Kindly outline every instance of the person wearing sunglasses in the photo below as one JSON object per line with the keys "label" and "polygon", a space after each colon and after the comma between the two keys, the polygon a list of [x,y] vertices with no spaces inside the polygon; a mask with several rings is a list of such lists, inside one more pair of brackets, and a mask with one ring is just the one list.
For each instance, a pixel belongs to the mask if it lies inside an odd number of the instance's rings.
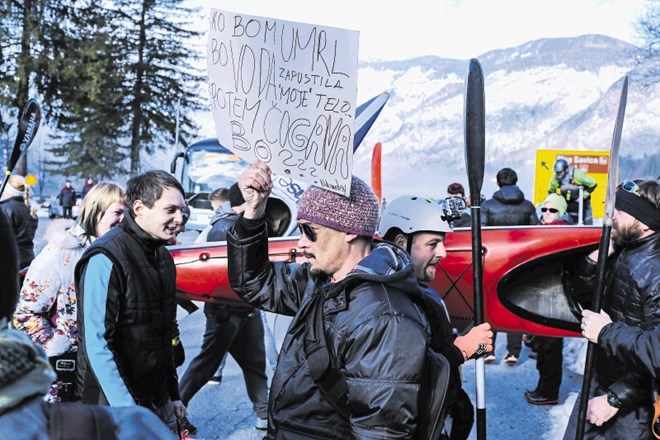
{"label": "person wearing sunglasses", "polygon": [[390,242],[374,244],[373,238],[379,223],[380,209],[376,195],[365,182],[353,175],[348,197],[314,186],[309,187],[301,196],[297,218],[301,234],[297,247],[305,258],[292,261],[269,261],[265,205],[273,186],[270,169],[264,162],[257,161],[239,177],[239,186],[247,203],[245,211],[228,234],[228,273],[230,285],[239,296],[257,308],[294,317],[282,346],[270,391],[268,438],[414,438],[423,408],[420,404],[427,345],[431,344],[429,323],[413,302],[411,295],[422,295],[409,258],[405,251]]}
{"label": "person wearing sunglasses", "polygon": [[[563,338],[524,335],[525,344],[536,353],[536,367],[539,373],[539,377],[536,387],[532,390],[525,390],[524,395],[528,403],[535,405],[553,405],[558,403],[559,391],[562,379],[563,347]],[[542,203],[540,208],[541,214],[538,224],[555,226],[573,224],[572,218],[567,213],[567,202],[563,197],[557,194],[549,194]]]}
{"label": "person wearing sunglasses", "polygon": [[[660,185],[656,180],[626,181],[616,190],[615,207],[612,219],[612,239],[608,250],[603,307],[600,314],[583,311],[582,332],[591,341],[598,344],[595,351],[595,365],[587,411],[585,438],[651,438],[653,376],[657,374],[660,346],[651,342],[658,339],[658,326],[660,321]],[[571,282],[573,295],[586,309],[592,296],[597,274],[596,263],[599,251],[595,250],[581,261]],[[579,404],[575,405],[564,438],[574,438]]]}
{"label": "person wearing sunglasses", "polygon": [[539,224],[548,225],[570,225],[574,223],[571,217],[567,212],[567,203],[564,198],[557,194],[549,194],[544,200],[540,209],[541,213],[541,216],[539,220]]}

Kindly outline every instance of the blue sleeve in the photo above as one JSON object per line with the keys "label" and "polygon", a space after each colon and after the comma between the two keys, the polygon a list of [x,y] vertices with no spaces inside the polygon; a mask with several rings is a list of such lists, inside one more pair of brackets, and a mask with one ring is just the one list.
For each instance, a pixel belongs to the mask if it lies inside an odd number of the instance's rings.
{"label": "blue sleeve", "polygon": [[97,254],[90,258],[84,276],[85,304],[83,309],[84,329],[84,341],[90,365],[110,406],[116,407],[135,406],[136,404],[126,386],[124,381],[119,372],[113,353],[110,349],[106,329],[106,319],[116,319],[116,317],[107,317],[108,310],[117,310],[116,304],[109,308],[108,301],[117,301],[117,295],[112,295],[110,291],[110,279],[113,267],[111,260],[103,254]]}

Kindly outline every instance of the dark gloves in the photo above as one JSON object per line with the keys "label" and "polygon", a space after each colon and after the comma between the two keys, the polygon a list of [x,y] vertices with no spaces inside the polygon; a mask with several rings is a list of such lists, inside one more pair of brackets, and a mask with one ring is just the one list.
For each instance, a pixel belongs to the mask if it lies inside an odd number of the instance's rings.
{"label": "dark gloves", "polygon": [[574,201],[578,199],[579,197],[579,186],[572,184],[565,184],[560,186],[561,193],[566,199],[568,201]]}
{"label": "dark gloves", "polygon": [[182,342],[178,336],[172,339],[172,349],[174,366],[177,367],[181,366],[185,361],[185,351]]}

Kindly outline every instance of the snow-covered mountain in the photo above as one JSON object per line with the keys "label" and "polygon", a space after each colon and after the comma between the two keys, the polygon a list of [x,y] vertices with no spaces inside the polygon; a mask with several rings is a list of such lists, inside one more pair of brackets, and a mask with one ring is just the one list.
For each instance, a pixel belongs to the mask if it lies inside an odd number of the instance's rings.
{"label": "snow-covered mountain", "polygon": [[[628,74],[630,81],[621,150],[621,178],[657,176],[660,172],[660,83],[644,86],[644,64],[636,64],[636,47],[619,40],[600,35],[586,35],[581,37],[536,40],[517,47],[492,51],[477,57],[482,65],[485,77],[486,121],[486,166],[483,193],[489,197],[496,190],[495,175],[501,167],[511,167],[519,173],[519,185],[531,200],[532,193],[535,151],[540,148],[609,150],[611,143],[623,75]],[[464,161],[464,96],[468,61],[429,56],[402,61],[366,61],[360,63],[358,82],[358,104],[386,90],[392,96],[355,156],[354,173],[365,180],[370,179],[371,149],[376,142],[383,143],[383,194],[388,199],[407,193],[433,197],[444,197],[447,185],[458,180],[468,187]],[[142,158],[144,167],[168,169],[173,150]],[[201,125],[199,138],[216,136],[209,111],[197,115]],[[58,190],[64,180],[63,176],[52,176],[47,179],[57,183],[49,193]]]}
{"label": "snow-covered mountain", "polygon": [[[646,173],[660,174],[660,83],[645,85],[643,64],[636,64],[636,47],[619,40],[600,35],[586,35],[581,37],[536,40],[517,47],[488,52],[478,57],[485,75],[486,125],[486,168],[483,194],[489,197],[496,188],[494,176],[500,168],[511,167],[518,172],[520,186],[531,199],[532,193],[535,151],[540,148],[609,150],[617,111],[623,76],[628,73],[630,82],[621,148],[628,170],[622,166],[620,178],[644,176],[630,174],[646,155]],[[437,198],[444,196],[447,185],[456,180],[467,183],[464,160],[464,97],[468,60],[455,60],[429,56],[405,61],[362,62],[359,71],[359,103],[383,91],[389,91],[391,98],[355,157],[355,174],[369,179],[370,147],[379,141],[383,143],[383,191],[386,199],[410,192]],[[648,168],[649,156],[654,156],[655,170]]]}

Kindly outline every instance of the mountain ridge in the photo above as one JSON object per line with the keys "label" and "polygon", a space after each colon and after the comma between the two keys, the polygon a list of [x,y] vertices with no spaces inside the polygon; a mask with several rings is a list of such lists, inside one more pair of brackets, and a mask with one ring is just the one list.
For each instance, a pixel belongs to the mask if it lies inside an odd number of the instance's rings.
{"label": "mountain ridge", "polygon": [[[609,150],[623,77],[629,74],[630,84],[622,141],[622,156],[628,156],[636,169],[621,169],[620,177],[642,177],[623,174],[640,170],[639,161],[646,157],[657,158],[650,163],[656,165],[660,141],[660,129],[656,122],[660,117],[660,86],[656,83],[646,84],[644,74],[648,66],[636,61],[636,46],[610,37],[590,34],[572,38],[550,38],[531,41],[516,47],[490,51],[478,57],[484,71],[486,110],[486,167],[484,193],[488,197],[495,189],[494,174],[507,165],[519,173],[519,185],[531,199],[536,149]],[[370,146],[380,141],[383,145],[383,193],[391,198],[412,191],[427,197],[443,197],[447,184],[457,180],[466,184],[463,132],[463,98],[468,61],[426,56],[404,61],[361,61],[358,81],[359,103],[384,90],[390,93],[390,100],[355,156],[354,173],[361,177],[369,178]]]}
{"label": "mountain ridge", "polygon": [[[488,197],[496,190],[495,175],[500,168],[510,167],[517,171],[521,188],[531,200],[534,182],[535,152],[539,149],[609,150],[614,126],[623,75],[629,75],[630,85],[621,146],[620,178],[656,177],[660,170],[660,83],[647,83],[645,74],[650,66],[637,61],[638,47],[607,36],[590,34],[571,38],[548,38],[530,41],[518,46],[489,51],[476,57],[482,65],[485,78],[486,126],[486,161],[483,193]],[[459,181],[468,187],[464,159],[464,92],[469,60],[452,59],[430,55],[401,61],[360,60],[358,75],[358,104],[385,91],[390,94],[390,99],[354,157],[354,174],[370,182],[371,147],[377,142],[383,143],[383,194],[388,200],[404,193],[436,198],[444,197],[448,183]],[[143,169],[156,168],[168,169],[174,148],[150,156],[143,153]],[[201,129],[197,140],[215,136],[211,114],[207,110],[198,114]],[[47,176],[46,195],[60,189],[65,176]],[[30,150],[32,169],[37,169],[39,150],[34,148]]]}

